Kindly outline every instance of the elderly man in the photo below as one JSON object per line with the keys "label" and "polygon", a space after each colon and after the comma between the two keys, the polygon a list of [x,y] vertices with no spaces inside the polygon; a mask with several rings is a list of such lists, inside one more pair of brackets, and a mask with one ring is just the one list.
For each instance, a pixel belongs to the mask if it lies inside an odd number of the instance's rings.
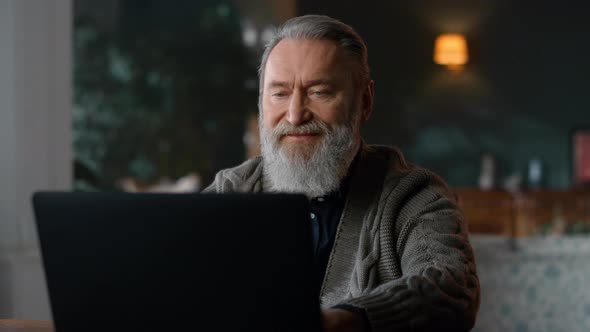
{"label": "elderly man", "polygon": [[310,199],[319,292],[323,310],[323,324],[326,331],[467,331],[473,327],[479,304],[479,284],[473,255],[463,217],[451,193],[441,179],[429,171],[407,163],[399,150],[390,147],[365,145],[360,134],[360,128],[369,118],[373,109],[374,82],[370,78],[365,43],[351,27],[326,16],[309,15],[291,19],[279,28],[263,54],[260,69],[259,120],[262,156],[249,160],[237,167],[220,171],[205,192],[278,192],[303,193]]}

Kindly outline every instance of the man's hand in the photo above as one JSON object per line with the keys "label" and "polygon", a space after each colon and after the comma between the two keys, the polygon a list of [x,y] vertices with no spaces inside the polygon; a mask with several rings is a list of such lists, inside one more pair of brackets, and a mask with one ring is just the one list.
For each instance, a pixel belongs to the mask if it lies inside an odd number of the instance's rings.
{"label": "man's hand", "polygon": [[322,323],[324,332],[366,332],[363,317],[356,313],[347,310],[341,309],[323,309],[322,312]]}

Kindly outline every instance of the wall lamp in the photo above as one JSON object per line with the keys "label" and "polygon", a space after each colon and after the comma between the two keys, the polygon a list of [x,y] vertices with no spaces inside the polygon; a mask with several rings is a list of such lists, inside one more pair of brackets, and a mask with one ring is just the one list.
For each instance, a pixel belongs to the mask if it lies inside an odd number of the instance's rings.
{"label": "wall lamp", "polygon": [[441,34],[436,38],[434,50],[434,59],[435,63],[446,66],[452,71],[461,71],[463,67],[469,60],[467,44],[465,37],[460,34]]}

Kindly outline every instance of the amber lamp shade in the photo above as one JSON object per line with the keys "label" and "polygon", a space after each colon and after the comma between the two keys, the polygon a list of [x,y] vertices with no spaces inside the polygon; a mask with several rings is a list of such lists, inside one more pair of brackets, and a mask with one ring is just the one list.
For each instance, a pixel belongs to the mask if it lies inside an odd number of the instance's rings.
{"label": "amber lamp shade", "polygon": [[460,69],[468,62],[468,51],[466,39],[463,35],[457,34],[443,34],[438,36],[435,42],[434,55],[434,60],[436,64],[444,65],[453,70]]}

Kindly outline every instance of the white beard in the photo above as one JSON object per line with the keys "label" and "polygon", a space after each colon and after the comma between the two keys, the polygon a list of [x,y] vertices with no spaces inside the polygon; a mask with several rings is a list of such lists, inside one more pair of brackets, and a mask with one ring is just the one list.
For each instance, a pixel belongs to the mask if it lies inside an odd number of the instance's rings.
{"label": "white beard", "polygon": [[[274,129],[264,128],[262,124],[262,116],[260,116],[259,127],[260,125],[261,149],[264,166],[264,176],[268,179],[271,186],[270,191],[305,194],[309,198],[322,196],[338,189],[342,180],[346,175],[360,143],[360,134],[354,130],[357,121],[351,121],[351,124],[342,124],[330,126],[318,120],[313,120],[302,125],[295,127],[285,121],[280,122]],[[317,133],[321,134],[319,143],[307,145],[302,144],[298,145],[285,143],[281,144],[280,140],[286,133]]]}

